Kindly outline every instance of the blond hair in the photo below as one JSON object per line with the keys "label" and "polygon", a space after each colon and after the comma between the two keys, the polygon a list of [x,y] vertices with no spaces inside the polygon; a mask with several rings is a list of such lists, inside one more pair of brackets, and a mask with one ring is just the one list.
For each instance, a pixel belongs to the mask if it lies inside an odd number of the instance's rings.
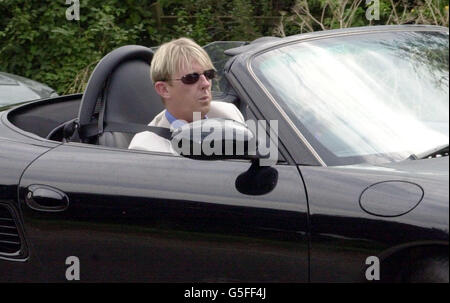
{"label": "blond hair", "polygon": [[156,51],[152,59],[150,70],[151,78],[154,84],[158,81],[167,81],[178,71],[184,68],[189,68],[189,65],[196,62],[206,69],[214,69],[212,62],[205,50],[192,40],[184,37],[162,44]]}

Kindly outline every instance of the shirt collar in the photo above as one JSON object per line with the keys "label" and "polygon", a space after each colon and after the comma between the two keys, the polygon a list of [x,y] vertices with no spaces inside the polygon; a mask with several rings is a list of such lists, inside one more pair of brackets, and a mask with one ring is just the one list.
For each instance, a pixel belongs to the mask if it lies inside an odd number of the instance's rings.
{"label": "shirt collar", "polygon": [[177,120],[167,109],[165,112],[165,116],[169,123],[170,124],[171,124]]}
{"label": "shirt collar", "polygon": [[[182,126],[187,123],[183,120],[179,120],[172,115],[167,109],[165,112],[165,116],[172,128],[174,128],[174,129],[182,127]],[[205,115],[205,116],[204,120],[205,119],[209,118]]]}

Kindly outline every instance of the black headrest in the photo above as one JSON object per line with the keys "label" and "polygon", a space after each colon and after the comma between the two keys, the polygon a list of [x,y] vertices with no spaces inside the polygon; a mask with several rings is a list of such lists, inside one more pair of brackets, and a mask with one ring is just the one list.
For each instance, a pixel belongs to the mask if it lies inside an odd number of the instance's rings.
{"label": "black headrest", "polygon": [[124,123],[129,122],[143,124],[148,124],[158,112],[164,109],[163,105],[159,96],[154,89],[150,76],[150,63],[153,55],[153,51],[146,47],[135,45],[130,45],[121,47],[112,51],[99,62],[91,75],[81,102],[79,113],[79,123],[80,127],[93,123],[97,121],[96,113],[101,112],[104,108],[103,118],[105,122],[119,122]]}

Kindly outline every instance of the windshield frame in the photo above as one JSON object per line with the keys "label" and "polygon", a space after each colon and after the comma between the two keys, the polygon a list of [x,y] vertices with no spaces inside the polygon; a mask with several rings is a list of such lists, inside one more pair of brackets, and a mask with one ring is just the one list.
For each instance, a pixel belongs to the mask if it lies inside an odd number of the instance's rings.
{"label": "windshield frame", "polygon": [[[253,68],[255,59],[273,50],[303,43],[332,38],[333,39],[343,37],[364,35],[362,36],[375,35],[397,32],[436,32],[449,36],[449,29],[444,27],[430,26],[404,25],[406,26],[376,26],[360,28],[334,30],[298,35],[289,37],[283,42],[264,49],[259,49],[246,58],[246,67],[251,77],[257,84],[262,91],[277,109],[283,118],[292,129],[299,139],[307,148],[322,166],[335,166],[367,163],[371,164],[386,163],[386,161],[379,161],[377,155],[369,155],[349,157],[344,161],[339,161],[341,159],[329,152],[327,152],[325,148],[321,147],[321,143],[315,142],[314,136],[304,136],[309,134],[306,129],[299,129],[289,116],[282,106],[283,102],[280,102],[276,99],[258,76]],[[307,137],[311,138],[308,141]]]}

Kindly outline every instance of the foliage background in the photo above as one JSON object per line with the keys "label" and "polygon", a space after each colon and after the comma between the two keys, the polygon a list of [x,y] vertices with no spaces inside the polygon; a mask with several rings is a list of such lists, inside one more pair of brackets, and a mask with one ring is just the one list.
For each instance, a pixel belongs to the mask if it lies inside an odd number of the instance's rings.
{"label": "foliage background", "polygon": [[65,17],[66,10],[70,5],[66,4],[66,0],[0,0],[0,70],[24,76],[47,84],[56,89],[59,94],[82,92],[90,74],[98,61],[111,50],[124,45],[131,44],[154,46],[181,36],[191,37],[201,45],[218,40],[243,40],[248,41],[265,35],[285,36],[310,31],[356,26],[405,23],[430,24],[449,26],[448,0],[380,0],[380,20],[368,21],[365,15],[368,7],[365,0],[261,0],[256,2],[251,0],[163,0],[155,1],[133,0],[80,0],[80,21],[68,21]]}

